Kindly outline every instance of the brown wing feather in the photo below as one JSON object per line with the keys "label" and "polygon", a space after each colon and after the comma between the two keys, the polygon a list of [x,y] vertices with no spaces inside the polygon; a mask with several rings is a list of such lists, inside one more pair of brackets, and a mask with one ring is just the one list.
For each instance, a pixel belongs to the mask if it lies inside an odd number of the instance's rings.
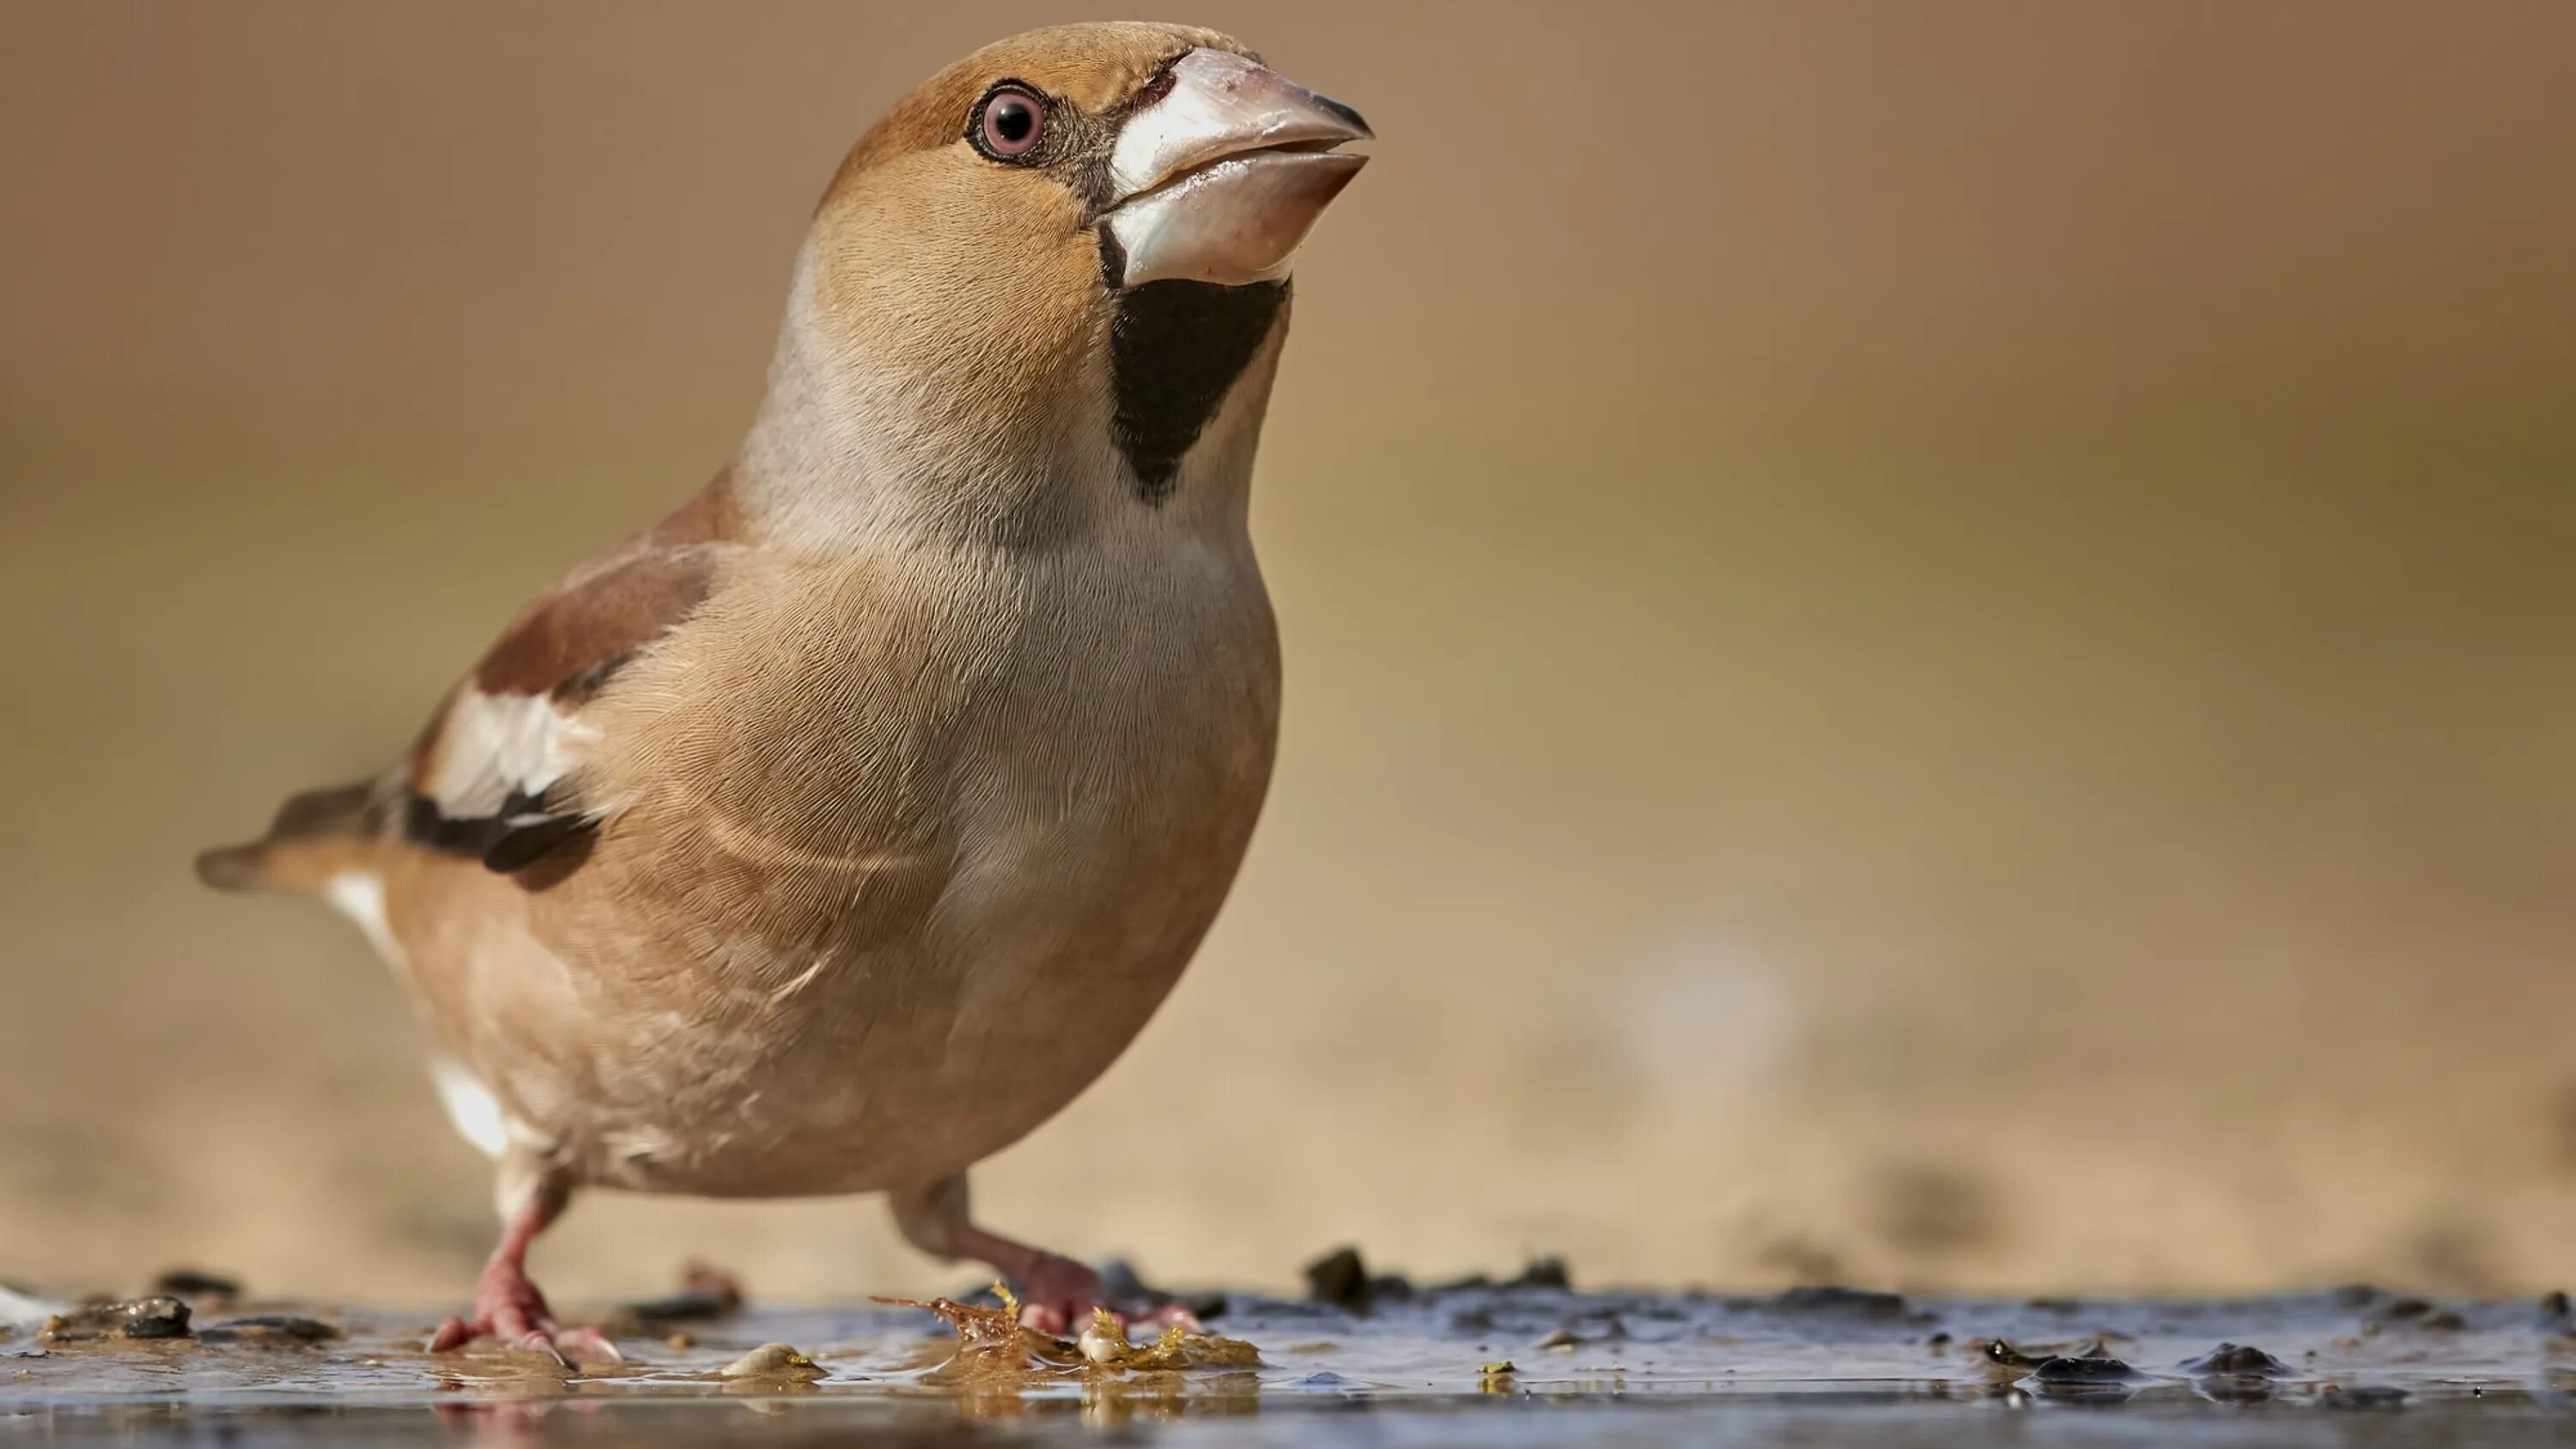
{"label": "brown wing feather", "polygon": [[632,655],[679,624],[705,599],[721,554],[739,532],[728,473],[723,473],[664,521],[583,565],[525,607],[442,704],[401,768],[379,781],[293,797],[260,841],[206,852],[197,862],[201,879],[223,888],[275,885],[315,889],[340,860],[395,832],[422,847],[478,857],[498,872],[524,869],[586,833],[591,823],[573,783],[557,766],[560,747],[578,728],[580,710]]}
{"label": "brown wing feather", "polygon": [[485,693],[587,697],[628,654],[659,636],[702,601],[717,547],[733,539],[735,520],[728,469],[661,523],[585,564],[524,608],[477,664],[471,683]]}

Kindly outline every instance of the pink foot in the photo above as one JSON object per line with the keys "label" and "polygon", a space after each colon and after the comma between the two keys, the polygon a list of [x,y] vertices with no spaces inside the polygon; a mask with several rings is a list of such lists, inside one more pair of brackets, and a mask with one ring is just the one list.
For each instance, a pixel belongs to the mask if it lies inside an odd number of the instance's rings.
{"label": "pink foot", "polygon": [[1107,1308],[1124,1328],[1178,1326],[1192,1332],[1203,1327],[1187,1308],[1176,1302],[1133,1314],[1105,1301],[1102,1278],[1094,1269],[1073,1259],[1040,1250],[1031,1250],[1032,1256],[1022,1273],[1023,1307],[1021,1317],[1022,1326],[1053,1335],[1072,1336],[1089,1322],[1096,1308]]}
{"label": "pink foot", "polygon": [[427,1342],[427,1352],[449,1352],[481,1338],[494,1338],[513,1348],[547,1357],[563,1368],[573,1368],[577,1362],[620,1362],[624,1357],[604,1334],[592,1327],[567,1328],[556,1319],[541,1292],[515,1263],[499,1259],[486,1266],[478,1281],[473,1320],[449,1316]]}

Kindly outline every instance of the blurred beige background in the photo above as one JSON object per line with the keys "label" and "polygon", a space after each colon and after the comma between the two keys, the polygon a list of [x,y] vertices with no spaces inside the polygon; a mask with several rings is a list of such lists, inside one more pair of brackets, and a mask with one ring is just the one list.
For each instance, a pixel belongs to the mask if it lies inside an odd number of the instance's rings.
{"label": "blurred beige background", "polygon": [[[980,1175],[996,1223],[1176,1280],[1286,1285],[1309,1252],[1352,1239],[1388,1265],[1447,1274],[1563,1251],[1580,1279],[2186,1291],[2351,1278],[2515,1292],[2576,1278],[2576,186],[2568,5],[1805,3],[1430,7],[1199,0],[1191,11],[1371,116],[1384,140],[1311,245],[1255,503],[1292,671],[1283,767],[1244,881],[1196,968],[1135,1050],[1082,1102]],[[0,29],[0,919],[0,1276],[117,1287],[181,1259],[242,1272],[263,1287],[422,1305],[461,1298],[488,1239],[484,1166],[439,1117],[396,991],[349,928],[300,903],[217,899],[188,879],[191,850],[254,828],[284,792],[379,765],[527,591],[696,486],[728,453],[754,401],[801,221],[847,142],[915,80],[990,37],[1077,12],[1017,6],[7,3]],[[771,1297],[955,1286],[859,1202],[726,1206],[591,1196],[538,1256],[563,1297],[656,1290],[691,1252],[732,1264]]]}

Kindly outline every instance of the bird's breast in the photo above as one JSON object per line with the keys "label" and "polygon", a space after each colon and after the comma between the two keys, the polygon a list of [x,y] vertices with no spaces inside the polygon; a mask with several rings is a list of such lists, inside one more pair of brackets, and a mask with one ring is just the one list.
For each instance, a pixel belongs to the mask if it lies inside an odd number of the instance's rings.
{"label": "bird's breast", "polygon": [[599,1175],[641,1186],[733,1195],[858,1190],[952,1172],[1016,1139],[1071,1099],[1122,1051],[1175,981],[1231,885],[1267,788],[1277,724],[1277,654],[1270,613],[1247,549],[1238,563],[1221,555],[989,578],[953,562],[907,591],[804,578],[716,602],[713,628],[646,662],[635,688],[604,712],[602,772],[624,804],[579,872],[537,899],[532,920],[600,1019],[581,1023],[586,1086],[548,1089],[574,1107]]}

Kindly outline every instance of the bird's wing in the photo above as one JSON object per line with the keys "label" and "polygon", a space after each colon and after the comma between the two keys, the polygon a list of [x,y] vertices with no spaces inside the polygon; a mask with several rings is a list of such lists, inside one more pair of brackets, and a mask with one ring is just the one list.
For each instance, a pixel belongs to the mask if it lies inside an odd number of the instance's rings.
{"label": "bird's wing", "polygon": [[403,830],[415,842],[434,849],[476,856],[495,872],[520,870],[595,824],[572,772],[579,749],[596,734],[584,719],[584,707],[631,657],[682,621],[705,597],[723,545],[711,542],[657,543],[648,536],[589,564],[528,605],[450,696],[410,757]]}
{"label": "bird's wing", "polygon": [[259,842],[209,852],[198,861],[201,876],[222,887],[272,884],[316,888],[347,844],[396,834],[423,848],[475,857],[497,872],[522,870],[597,824],[581,796],[573,766],[581,746],[596,733],[583,719],[584,709],[627,661],[684,620],[705,599],[720,559],[732,548],[727,480],[723,476],[669,519],[581,566],[521,610],[468,676],[449,693],[403,765],[371,782],[295,796]]}

